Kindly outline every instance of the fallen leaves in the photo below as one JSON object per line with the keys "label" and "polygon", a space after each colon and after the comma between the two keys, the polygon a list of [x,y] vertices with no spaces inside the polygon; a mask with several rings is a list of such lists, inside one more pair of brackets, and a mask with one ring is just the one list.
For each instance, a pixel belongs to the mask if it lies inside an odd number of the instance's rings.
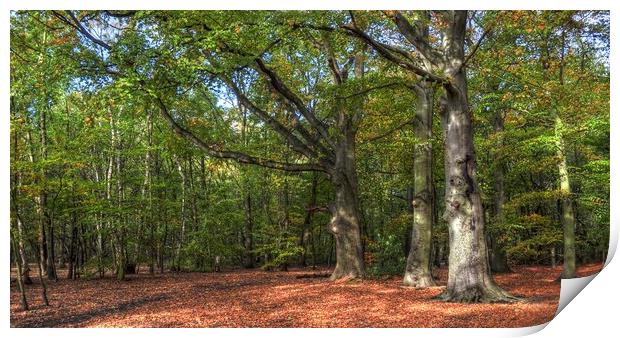
{"label": "fallen leaves", "polygon": [[[552,320],[558,304],[560,284],[553,282],[561,272],[561,267],[522,266],[514,268],[512,273],[499,274],[494,277],[500,286],[515,295],[527,298],[527,303],[507,304],[464,304],[444,303],[431,299],[442,291],[442,287],[420,289],[401,287],[401,278],[396,277],[383,280],[366,280],[353,283],[335,283],[323,278],[296,278],[307,273],[324,274],[329,271],[292,270],[288,272],[266,272],[258,270],[238,270],[219,273],[169,273],[151,276],[147,274],[130,275],[130,281],[121,282],[113,279],[87,280],[49,282],[50,308],[41,304],[39,286],[35,278],[35,284],[27,286],[27,295],[32,311],[20,311],[16,284],[11,286],[11,325],[17,327],[519,327],[536,325]],[[578,268],[578,274],[582,276],[598,272],[602,264],[591,264]],[[439,284],[445,285],[448,271],[442,268],[439,272]]]}

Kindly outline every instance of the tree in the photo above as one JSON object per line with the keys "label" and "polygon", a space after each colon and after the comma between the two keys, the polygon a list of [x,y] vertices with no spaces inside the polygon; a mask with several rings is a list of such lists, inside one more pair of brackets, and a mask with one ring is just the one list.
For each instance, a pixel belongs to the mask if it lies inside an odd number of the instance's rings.
{"label": "tree", "polygon": [[[401,35],[415,48],[414,54],[418,59],[412,57],[397,46],[388,45],[376,40],[354,24],[342,27],[370,46],[382,56],[423,79],[440,84],[445,91],[440,103],[445,141],[445,154],[446,200],[444,217],[448,224],[450,236],[450,246],[448,286],[440,298],[449,301],[475,302],[480,301],[511,301],[515,299],[494,283],[489,273],[484,226],[484,214],[476,178],[476,161],[473,142],[472,114],[469,108],[467,80],[465,73],[466,64],[478,48],[473,48],[469,55],[465,56],[465,41],[467,18],[467,11],[446,11],[434,13],[433,20],[443,37],[440,46],[436,46],[422,35],[419,22],[413,25],[403,14],[397,11],[389,11],[384,14],[393,21]],[[436,65],[434,71],[428,71],[421,67],[419,59],[427,60],[431,64]]]}

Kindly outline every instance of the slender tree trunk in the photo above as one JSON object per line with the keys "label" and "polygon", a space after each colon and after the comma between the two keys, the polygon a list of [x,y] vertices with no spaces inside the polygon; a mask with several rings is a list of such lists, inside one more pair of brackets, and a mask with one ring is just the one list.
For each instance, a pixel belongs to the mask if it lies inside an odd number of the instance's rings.
{"label": "slender tree trunk", "polygon": [[[562,194],[561,203],[561,212],[560,217],[563,228],[564,251],[563,266],[563,270],[560,278],[567,279],[576,278],[576,263],[575,240],[575,213],[573,207],[573,202],[571,196],[571,189],[564,140],[564,125],[560,115],[556,113],[555,122],[555,131],[557,152],[560,193]],[[559,79],[561,85],[564,86],[564,67],[565,63],[564,59],[566,40],[565,41],[566,32],[562,31],[562,37],[561,56],[560,60]]]}
{"label": "slender tree trunk", "polygon": [[255,263],[255,258],[253,250],[253,230],[252,207],[252,202],[250,193],[247,191],[244,199],[245,215],[245,223],[243,235],[244,255],[244,268],[253,268]]}
{"label": "slender tree trunk", "polygon": [[302,255],[300,259],[300,264],[305,267],[307,264],[307,255],[309,243],[312,236],[312,232],[311,228],[312,222],[312,217],[314,212],[311,208],[315,207],[317,202],[316,200],[317,198],[316,196],[318,181],[316,172],[312,172],[312,176],[311,189],[308,207],[304,221],[302,231],[300,238],[299,245],[303,247]]}
{"label": "slender tree trunk", "polygon": [[53,280],[57,280],[57,277],[55,263],[55,242],[54,229],[52,221],[52,217],[49,213],[46,217],[48,233],[47,238],[47,246],[48,250],[47,261],[47,269],[46,273],[49,279]]}
{"label": "slender tree trunk", "polygon": [[448,283],[446,288],[439,298],[447,301],[466,302],[483,302],[510,301],[515,299],[496,285],[491,277],[488,262],[488,255],[484,229],[484,216],[479,189],[476,179],[476,160],[474,151],[472,118],[467,95],[467,81],[463,65],[464,59],[464,40],[467,16],[466,11],[455,11],[453,21],[447,32],[448,45],[447,50],[448,74],[450,74],[450,83],[444,85],[446,92],[442,100],[442,124],[444,132],[446,193],[444,218],[448,224],[449,236],[449,260]]}
{"label": "slender tree trunk", "polygon": [[[75,279],[74,268],[75,256],[75,248],[76,244],[75,244],[77,237],[77,212],[75,211],[76,205],[75,200],[73,200],[73,206],[74,210],[71,211],[71,221],[70,240],[68,254],[67,279]],[[72,194],[75,198],[75,189]]]}
{"label": "slender tree trunk", "polygon": [[[494,210],[495,214],[494,221],[498,224],[502,224],[504,221],[503,207],[505,202],[504,179],[504,172],[500,161],[496,157],[495,161],[494,172],[494,187],[495,193]],[[490,266],[491,272],[508,272],[510,271],[505,250],[497,243],[496,234],[489,234],[490,258]],[[497,133],[502,132],[504,128],[503,116],[499,110],[493,120],[494,131]]]}
{"label": "slender tree trunk", "polygon": [[573,207],[570,195],[571,191],[564,145],[563,138],[563,123],[559,116],[556,116],[556,139],[560,192],[562,194],[560,219],[564,230],[564,236],[563,271],[560,278],[567,279],[576,277],[575,231],[575,221]]}
{"label": "slender tree trunk", "polygon": [[[100,278],[104,278],[105,271],[103,261],[103,212],[98,212],[96,216],[95,226],[96,236],[96,244],[97,266],[97,270]],[[101,181],[98,168],[95,168],[94,172],[95,176],[95,182],[98,183]],[[106,195],[106,199],[109,200],[108,196]],[[76,256],[76,261],[78,260]]]}
{"label": "slender tree trunk", "polygon": [[[277,240],[277,249],[280,253],[288,248],[288,242],[286,239],[288,236],[288,231],[290,223],[290,199],[289,192],[288,175],[289,174],[285,173],[284,183],[282,191],[282,206],[284,213],[282,220],[279,222],[280,226],[280,235]],[[288,271],[288,262],[286,261],[280,264],[279,269],[282,271]],[[284,245],[286,249],[282,250],[282,245]],[[282,243],[282,239],[284,239],[284,243]]]}
{"label": "slender tree trunk", "polygon": [[176,266],[176,270],[180,272],[181,264],[181,251],[183,244],[185,235],[186,221],[186,215],[185,217],[186,209],[186,191],[187,179],[180,161],[176,157],[175,159],[176,163],[179,174],[182,180],[181,187],[181,216],[180,214],[181,222],[181,229],[179,239],[176,250],[175,256]]}
{"label": "slender tree trunk", "polygon": [[47,294],[47,284],[45,281],[43,274],[42,264],[39,257],[37,255],[37,265],[40,283],[41,285],[41,289],[42,299],[44,303],[45,306],[49,306],[49,302]]}
{"label": "slender tree trunk", "polygon": [[[44,213],[47,197],[47,196],[43,191],[35,197],[35,202],[37,215],[38,233],[38,260],[41,270],[47,271],[47,249],[46,230],[45,211]],[[29,131],[26,132],[27,139],[30,144],[31,150],[29,153],[29,159],[32,164],[36,164],[35,162],[34,153],[32,150],[32,139]]]}
{"label": "slender tree trunk", "polygon": [[[18,196],[19,187],[21,182],[18,170],[12,170],[11,177],[11,201],[10,205],[12,214],[11,219],[13,223],[13,227],[17,229],[17,248],[16,252],[22,269],[20,274],[22,283],[27,284],[32,284],[32,281],[30,277],[30,269],[27,258],[25,247],[24,238],[25,234],[24,227],[19,214],[19,203]],[[16,164],[19,157],[19,147],[16,126],[12,126],[11,133],[13,143],[12,158],[13,163]],[[13,97],[11,97],[11,108],[15,114],[16,107],[14,105]]]}
{"label": "slender tree trunk", "polygon": [[[13,247],[16,267],[17,267],[17,281],[18,287],[20,294],[20,303],[22,310],[26,311],[30,309],[27,302],[24,284],[24,277],[22,269],[22,264],[21,259],[19,254],[19,250],[15,244],[15,242],[11,237],[11,243]],[[20,240],[22,239],[18,239],[18,241]]]}
{"label": "slender tree trunk", "polygon": [[30,269],[26,254],[24,240],[23,241],[24,235],[24,229],[23,224],[16,209],[16,214],[15,214],[17,226],[18,236],[18,243],[17,241],[18,248],[18,252],[20,261],[22,268],[22,279],[24,283],[28,285],[33,283],[30,274]]}
{"label": "slender tree trunk", "polygon": [[75,269],[76,271],[76,261],[77,256],[76,252],[77,242],[76,244],[77,238],[77,225],[74,223],[72,223],[71,230],[71,237],[69,247],[68,263],[67,270],[67,279],[76,279]]}
{"label": "slender tree trunk", "polygon": [[436,285],[431,274],[431,248],[434,198],[432,184],[432,146],[431,148],[433,91],[429,83],[424,83],[416,86],[417,102],[414,130],[418,143],[414,150],[414,195],[412,200],[413,214],[413,224],[410,241],[410,247],[404,275],[403,285],[421,288]]}

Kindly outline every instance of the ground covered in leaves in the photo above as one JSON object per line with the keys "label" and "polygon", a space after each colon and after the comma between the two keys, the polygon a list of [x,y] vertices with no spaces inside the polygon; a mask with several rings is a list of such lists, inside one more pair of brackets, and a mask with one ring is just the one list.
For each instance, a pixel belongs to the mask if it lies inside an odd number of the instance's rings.
{"label": "ground covered in leaves", "polygon": [[[19,294],[12,270],[11,295],[11,326],[16,327],[521,327],[535,325],[550,321],[555,313],[559,298],[560,284],[553,282],[561,272],[561,267],[522,266],[513,268],[513,272],[495,275],[496,282],[511,293],[525,298],[527,302],[514,304],[461,304],[440,302],[432,299],[444,289],[440,286],[423,290],[401,287],[401,278],[373,279],[340,283],[331,282],[326,278],[296,278],[303,274],[329,272],[321,270],[292,270],[288,272],[266,272],[259,270],[236,270],[217,273],[175,273],[130,275],[127,281],[117,281],[111,277],[89,280],[83,279],[74,281],[62,279],[48,282],[50,306],[43,306],[38,279],[34,278],[34,284],[27,286],[27,296],[31,310],[22,312],[19,308]],[[591,264],[578,268],[578,276],[585,276],[598,272],[603,264]],[[438,271],[440,285],[445,285],[448,271],[444,268]]]}

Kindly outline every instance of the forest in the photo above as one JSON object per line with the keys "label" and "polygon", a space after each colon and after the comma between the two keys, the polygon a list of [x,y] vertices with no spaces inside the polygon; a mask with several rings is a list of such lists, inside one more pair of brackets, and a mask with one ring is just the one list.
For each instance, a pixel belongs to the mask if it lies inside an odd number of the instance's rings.
{"label": "forest", "polygon": [[558,303],[560,280],[600,271],[608,251],[610,220],[610,120],[609,11],[246,11],[53,10],[10,12],[10,178],[11,326],[30,327],[82,326],[213,327],[453,327],[529,326],[551,320]]}

